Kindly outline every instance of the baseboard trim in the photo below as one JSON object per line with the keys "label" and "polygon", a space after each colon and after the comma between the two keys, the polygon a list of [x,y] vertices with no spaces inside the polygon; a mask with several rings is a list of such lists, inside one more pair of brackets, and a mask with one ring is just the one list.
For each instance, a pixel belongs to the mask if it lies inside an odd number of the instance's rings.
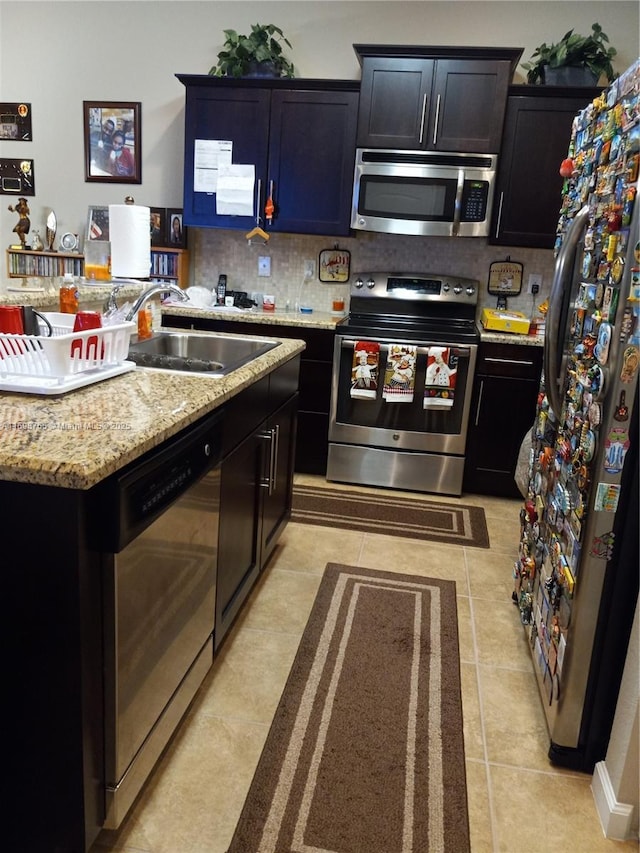
{"label": "baseboard trim", "polygon": [[617,802],[605,762],[601,761],[595,765],[591,786],[597,810],[605,837],[612,840],[628,840],[633,812],[633,805]]}

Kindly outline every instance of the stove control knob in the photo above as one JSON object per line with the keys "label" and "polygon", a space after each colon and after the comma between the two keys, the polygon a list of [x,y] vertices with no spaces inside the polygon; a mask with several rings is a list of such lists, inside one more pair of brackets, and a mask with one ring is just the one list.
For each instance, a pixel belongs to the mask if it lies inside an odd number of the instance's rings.
{"label": "stove control knob", "polygon": [[364,283],[361,278],[359,278],[355,280],[354,284],[355,288],[360,289],[363,287]]}
{"label": "stove control knob", "polygon": [[450,285],[448,283],[444,283],[442,286],[442,288],[443,292],[448,293],[450,289]]}
{"label": "stove control knob", "polygon": [[371,290],[372,289],[375,287],[375,282],[371,277],[367,282],[367,288]]}
{"label": "stove control knob", "polygon": [[454,293],[454,294],[458,295],[462,293],[463,288],[459,285],[455,285],[453,289]]}
{"label": "stove control knob", "polygon": [[473,286],[469,286],[466,288],[466,292],[468,296],[473,296],[475,293],[475,289]]}

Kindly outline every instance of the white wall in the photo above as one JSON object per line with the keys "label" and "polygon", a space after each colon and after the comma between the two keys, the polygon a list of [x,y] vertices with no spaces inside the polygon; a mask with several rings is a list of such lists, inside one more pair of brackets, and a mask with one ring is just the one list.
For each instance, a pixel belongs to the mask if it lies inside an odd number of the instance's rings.
{"label": "white wall", "polygon": [[[42,229],[50,207],[56,210],[60,232],[84,233],[88,205],[118,203],[130,192],[138,203],[164,207],[182,207],[183,88],[174,73],[207,73],[221,47],[225,27],[245,32],[253,22],[274,23],[282,27],[294,47],[290,54],[300,77],[359,78],[359,68],[352,43],[382,43],[523,46],[525,61],[540,42],[557,40],[571,27],[586,35],[595,20],[602,25],[619,52],[618,72],[627,67],[638,55],[638,2],[599,2],[484,2],[480,0],[438,2],[391,0],[385,2],[326,0],[228,2],[180,0],[82,0],[73,3],[62,0],[0,0],[0,101],[25,101],[33,104],[33,142],[0,142],[0,157],[34,159],[36,196],[29,199],[32,227]],[[142,105],[142,185],[84,183],[82,100],[140,101]],[[9,246],[17,216],[6,209],[12,198],[0,195],[0,240]]]}

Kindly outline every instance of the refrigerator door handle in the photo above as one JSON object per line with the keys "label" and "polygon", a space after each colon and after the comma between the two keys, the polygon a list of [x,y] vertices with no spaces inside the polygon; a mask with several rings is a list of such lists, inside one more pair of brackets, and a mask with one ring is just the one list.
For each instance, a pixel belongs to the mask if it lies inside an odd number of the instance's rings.
{"label": "refrigerator door handle", "polygon": [[558,365],[559,327],[563,294],[566,287],[571,287],[575,249],[590,218],[590,208],[586,204],[576,215],[568,228],[556,261],[548,308],[543,359],[546,395],[551,409],[558,420],[561,414],[562,402],[559,386]]}

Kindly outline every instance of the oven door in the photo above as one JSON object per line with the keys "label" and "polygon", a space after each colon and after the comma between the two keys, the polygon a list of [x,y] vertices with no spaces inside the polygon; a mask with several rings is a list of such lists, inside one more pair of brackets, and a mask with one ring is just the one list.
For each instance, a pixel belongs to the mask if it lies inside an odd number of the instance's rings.
{"label": "oven door", "polygon": [[[411,402],[391,402],[383,396],[384,377],[391,343],[360,336],[356,338],[338,335],[335,341],[329,438],[330,442],[382,448],[464,456],[474,372],[477,354],[477,345],[448,345],[442,341],[420,342],[398,338],[393,343],[417,346],[417,352],[413,398]],[[424,404],[432,386],[427,386],[427,367],[432,347],[447,348],[456,366],[456,378],[452,405],[447,408]],[[379,344],[378,386],[376,395],[364,399],[353,394],[354,353],[356,341],[369,341]]]}

